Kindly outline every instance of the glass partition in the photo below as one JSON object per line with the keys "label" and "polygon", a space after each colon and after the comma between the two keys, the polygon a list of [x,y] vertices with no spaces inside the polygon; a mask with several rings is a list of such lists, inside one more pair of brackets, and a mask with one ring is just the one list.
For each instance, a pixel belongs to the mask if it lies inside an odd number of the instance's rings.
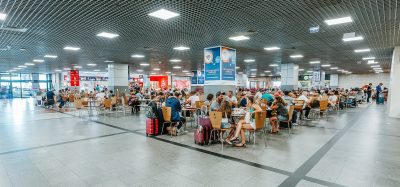
{"label": "glass partition", "polygon": [[50,74],[42,74],[34,73],[30,74],[26,73],[0,73],[0,99],[19,98],[25,98],[34,97],[39,89],[43,91],[48,90],[52,88],[52,83]]}

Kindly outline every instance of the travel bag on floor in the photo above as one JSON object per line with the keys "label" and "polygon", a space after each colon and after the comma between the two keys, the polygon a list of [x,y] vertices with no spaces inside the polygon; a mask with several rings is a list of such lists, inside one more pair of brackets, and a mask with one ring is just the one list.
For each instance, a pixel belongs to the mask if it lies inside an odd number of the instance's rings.
{"label": "travel bag on floor", "polygon": [[195,144],[204,145],[210,144],[209,143],[210,134],[211,128],[211,122],[209,118],[207,117],[199,117],[199,124],[198,128],[194,131],[194,140]]}
{"label": "travel bag on floor", "polygon": [[156,118],[146,118],[146,135],[148,136],[152,135],[155,136],[159,134],[158,123],[158,119]]}
{"label": "travel bag on floor", "polygon": [[378,96],[378,102],[376,103],[380,104],[384,104],[384,96],[381,92]]}

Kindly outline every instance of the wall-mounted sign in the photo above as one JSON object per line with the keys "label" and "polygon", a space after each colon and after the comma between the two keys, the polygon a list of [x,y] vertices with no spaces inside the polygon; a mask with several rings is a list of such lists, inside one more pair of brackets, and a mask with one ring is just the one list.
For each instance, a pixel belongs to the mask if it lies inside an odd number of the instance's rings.
{"label": "wall-mounted sign", "polygon": [[71,70],[69,71],[70,77],[70,86],[80,86],[80,82],[79,71],[77,70]]}

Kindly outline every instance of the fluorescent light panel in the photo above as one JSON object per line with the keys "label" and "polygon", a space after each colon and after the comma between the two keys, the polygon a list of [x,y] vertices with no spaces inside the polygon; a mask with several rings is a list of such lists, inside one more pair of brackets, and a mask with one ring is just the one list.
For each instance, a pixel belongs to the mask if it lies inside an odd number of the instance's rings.
{"label": "fluorescent light panel", "polygon": [[344,38],[343,39],[344,42],[357,41],[365,39],[361,36],[357,36],[359,37]]}
{"label": "fluorescent light panel", "polygon": [[337,70],[339,68],[337,67],[333,67],[329,69],[333,70]]}
{"label": "fluorescent light panel", "polygon": [[40,62],[41,63],[45,61],[41,59],[40,59],[34,59],[33,62]]}
{"label": "fluorescent light panel", "polygon": [[241,36],[236,36],[228,38],[231,40],[237,41],[246,40],[250,39],[250,38],[246,36],[240,35]]}
{"label": "fluorescent light panel", "polygon": [[88,63],[90,64],[87,64],[87,66],[97,66],[97,64],[92,63]]}
{"label": "fluorescent light panel", "polygon": [[371,50],[368,48],[364,49],[357,49],[353,51],[357,53],[365,52],[369,52]]}
{"label": "fluorescent light panel", "polygon": [[255,62],[255,60],[253,59],[246,59],[243,61],[247,63],[251,62]]}
{"label": "fluorescent light panel", "polygon": [[375,60],[375,57],[363,57],[365,58],[361,58],[364,60]]}
{"label": "fluorescent light panel", "polygon": [[319,61],[311,61],[308,63],[313,64],[319,64],[321,62]]}
{"label": "fluorescent light panel", "polygon": [[43,57],[48,58],[57,58],[59,56],[53,55],[46,55]]}
{"label": "fluorescent light panel", "polygon": [[161,10],[158,10],[147,15],[158,18],[165,20],[171,19],[171,18],[179,16],[180,14],[164,9],[159,9]]}
{"label": "fluorescent light panel", "polygon": [[346,23],[353,22],[352,18],[348,16],[348,17],[337,18],[333,19],[325,20],[325,23],[328,25],[333,25]]}
{"label": "fluorescent light panel", "polygon": [[303,58],[303,55],[291,55],[290,58]]}
{"label": "fluorescent light panel", "polygon": [[96,35],[96,36],[108,38],[113,39],[111,38],[115,38],[119,36],[118,34],[105,32],[102,32]]}
{"label": "fluorescent light panel", "polygon": [[95,72],[99,72],[101,70],[92,70]]}
{"label": "fluorescent light panel", "polygon": [[173,69],[181,69],[183,67],[178,66],[174,66]]}
{"label": "fluorescent light panel", "polygon": [[325,64],[321,65],[321,67],[330,67],[332,65],[328,64]]}
{"label": "fluorescent light panel", "polygon": [[26,66],[34,66],[36,64],[32,63],[25,63]]}
{"label": "fluorescent light panel", "polygon": [[181,62],[181,60],[179,59],[171,59],[170,62]]}
{"label": "fluorescent light panel", "polygon": [[7,14],[1,13],[0,14],[0,20],[5,20],[7,16]]}
{"label": "fluorescent light panel", "polygon": [[103,62],[110,63],[115,62],[110,60],[106,60]]}
{"label": "fluorescent light panel", "polygon": [[181,50],[179,51],[188,50],[191,48],[183,46],[179,46],[177,47],[172,48],[175,50]]}
{"label": "fluorescent light panel", "polygon": [[67,50],[77,51],[81,49],[78,47],[67,46],[62,49]]}
{"label": "fluorescent light panel", "polygon": [[140,63],[140,66],[149,66],[151,64],[147,63]]}
{"label": "fluorescent light panel", "polygon": [[278,50],[281,48],[274,46],[272,47],[265,47],[264,49],[268,51]]}
{"label": "fluorescent light panel", "polygon": [[130,56],[133,58],[144,58],[146,56],[138,54],[135,54]]}
{"label": "fluorescent light panel", "polygon": [[275,67],[280,66],[277,64],[272,64],[268,66]]}

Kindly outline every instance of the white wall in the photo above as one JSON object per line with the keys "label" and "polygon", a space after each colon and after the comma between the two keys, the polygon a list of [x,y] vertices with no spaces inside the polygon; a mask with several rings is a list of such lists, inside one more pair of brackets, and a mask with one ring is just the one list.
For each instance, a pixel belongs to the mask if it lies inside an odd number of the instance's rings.
{"label": "white wall", "polygon": [[390,75],[390,73],[382,73],[378,74],[372,73],[374,74],[351,74],[345,75],[343,74],[339,75],[339,87],[342,88],[346,88],[346,89],[354,87],[360,87],[367,84],[372,83],[374,88],[378,83],[383,83],[384,88],[385,87],[389,87]]}

